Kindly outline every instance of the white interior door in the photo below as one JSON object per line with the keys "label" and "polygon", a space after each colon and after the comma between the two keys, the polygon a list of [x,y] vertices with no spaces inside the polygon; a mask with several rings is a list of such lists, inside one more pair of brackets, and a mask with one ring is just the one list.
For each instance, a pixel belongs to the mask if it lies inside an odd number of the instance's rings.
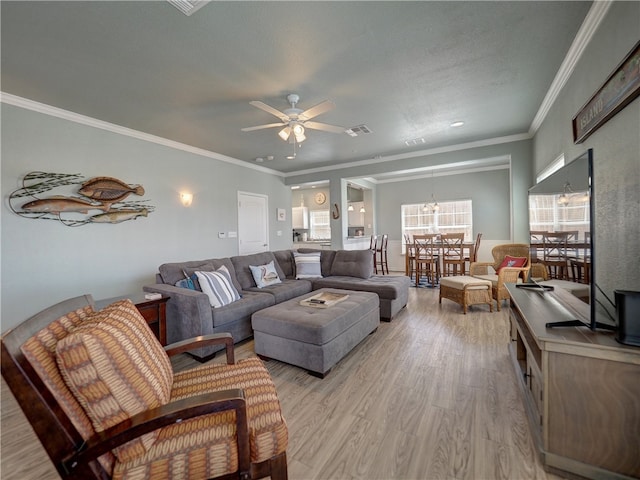
{"label": "white interior door", "polygon": [[243,192],[238,192],[238,227],[239,255],[244,255],[267,251],[269,250],[268,220],[268,196]]}

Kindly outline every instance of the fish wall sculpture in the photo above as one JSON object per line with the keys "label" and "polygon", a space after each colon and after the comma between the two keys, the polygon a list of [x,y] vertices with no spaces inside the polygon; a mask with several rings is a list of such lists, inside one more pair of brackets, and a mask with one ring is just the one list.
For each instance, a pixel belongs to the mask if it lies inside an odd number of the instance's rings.
{"label": "fish wall sculpture", "polygon": [[[59,221],[67,226],[79,226],[91,223],[106,223],[115,224],[147,216],[156,208],[147,204],[145,200],[126,200],[130,195],[143,196],[146,190],[140,185],[132,185],[112,177],[95,177],[85,181],[81,175],[40,172],[31,172],[22,179],[22,187],[11,193],[9,197],[9,207],[16,214],[26,218],[52,220]],[[44,196],[54,190],[71,189],[78,187],[77,194]],[[28,201],[20,206],[15,205],[26,198]]]}

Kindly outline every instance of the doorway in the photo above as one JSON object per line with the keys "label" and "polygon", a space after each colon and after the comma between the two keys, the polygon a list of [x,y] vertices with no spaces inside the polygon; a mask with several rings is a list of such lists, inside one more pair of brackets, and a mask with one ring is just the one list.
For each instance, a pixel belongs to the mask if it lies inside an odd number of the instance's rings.
{"label": "doorway", "polygon": [[242,192],[238,192],[238,247],[239,255],[244,255],[268,251],[269,250],[268,213],[268,197],[264,195]]}

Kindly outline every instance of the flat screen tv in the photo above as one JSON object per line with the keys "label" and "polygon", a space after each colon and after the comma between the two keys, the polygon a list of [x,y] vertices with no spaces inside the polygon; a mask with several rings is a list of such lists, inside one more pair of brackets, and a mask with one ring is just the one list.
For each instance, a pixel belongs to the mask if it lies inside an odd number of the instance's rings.
{"label": "flat screen tv", "polygon": [[611,330],[616,327],[607,323],[598,322],[598,312],[603,310],[598,308],[595,262],[596,253],[595,236],[595,223],[593,171],[593,150],[590,149],[529,189],[529,222],[531,243],[537,242],[543,231],[552,232],[570,232],[568,254],[570,258],[568,269],[576,273],[577,280],[588,283],[589,291],[590,318],[587,323],[581,319],[565,322],[550,323],[546,326],[586,326],[594,330],[598,328]]}

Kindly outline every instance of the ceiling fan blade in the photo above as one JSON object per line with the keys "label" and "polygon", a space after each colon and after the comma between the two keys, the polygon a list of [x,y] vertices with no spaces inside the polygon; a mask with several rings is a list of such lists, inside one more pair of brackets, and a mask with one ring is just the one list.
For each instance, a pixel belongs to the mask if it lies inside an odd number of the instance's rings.
{"label": "ceiling fan blade", "polygon": [[303,125],[307,128],[340,134],[345,132],[346,128],[338,126],[322,123],[310,121],[306,121]]}
{"label": "ceiling fan blade", "polygon": [[282,122],[278,123],[274,123],[255,126],[242,128],[241,131],[246,132],[276,127],[286,125],[286,123],[285,122]]}
{"label": "ceiling fan blade", "polygon": [[251,105],[273,115],[279,118],[284,122],[288,122],[290,117],[284,113],[260,101],[251,101],[250,104]]}
{"label": "ceiling fan blade", "polygon": [[298,119],[303,121],[308,120],[328,111],[335,108],[335,104],[330,100],[326,100],[306,110],[298,115]]}

